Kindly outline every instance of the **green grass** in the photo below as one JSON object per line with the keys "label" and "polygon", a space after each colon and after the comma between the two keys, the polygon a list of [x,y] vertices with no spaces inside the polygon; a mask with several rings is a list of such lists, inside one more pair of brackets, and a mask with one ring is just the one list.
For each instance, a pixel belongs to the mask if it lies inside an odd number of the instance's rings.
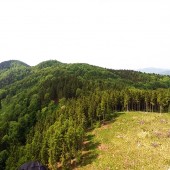
{"label": "green grass", "polygon": [[127,113],[118,113],[116,119],[109,123],[100,127],[95,129],[87,134],[87,143],[85,141],[86,149],[81,166],[78,167],[77,170],[122,170],[126,169],[131,170],[168,170],[170,167],[170,114],[148,113],[129,112]]}

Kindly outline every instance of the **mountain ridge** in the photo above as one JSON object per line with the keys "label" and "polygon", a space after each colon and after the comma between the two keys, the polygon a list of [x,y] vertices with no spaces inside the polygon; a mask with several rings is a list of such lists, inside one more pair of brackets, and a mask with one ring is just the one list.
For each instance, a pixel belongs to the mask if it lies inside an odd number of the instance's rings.
{"label": "mountain ridge", "polygon": [[[40,69],[53,66],[57,66],[66,64],[70,64],[68,63],[63,63],[57,60],[46,60],[41,62],[34,66],[31,66],[24,62],[19,60],[7,60],[0,63],[0,70],[8,69],[11,68],[19,66],[26,67],[36,67]],[[170,75],[170,69],[166,69],[153,67],[145,67],[147,68],[135,69],[113,69],[105,68],[105,69],[110,70],[125,70],[141,72],[146,73],[165,75]],[[104,70],[104,67],[100,67],[100,66],[93,65],[86,63],[70,63],[74,65],[81,64],[88,65],[96,67],[103,68]]]}
{"label": "mountain ridge", "polygon": [[[54,73],[58,70],[65,70],[65,72],[69,72],[69,74],[73,74],[75,76],[84,76],[90,80],[93,79],[95,80],[100,79],[104,80],[105,79],[109,79],[112,81],[124,82],[126,84],[133,85],[136,87],[143,87],[143,82],[147,83],[146,89],[147,88],[155,88],[159,86],[161,88],[165,88],[169,87],[168,83],[165,82],[170,80],[166,78],[166,75],[161,75],[159,74],[155,75],[155,73],[144,73],[140,71],[134,70],[122,70],[124,69],[119,70],[109,69],[84,63],[73,63],[69,64],[60,62],[56,60],[48,60],[40,63],[35,66],[29,66],[21,61],[17,61],[18,65],[17,67],[17,65],[11,69],[9,69],[10,67],[7,69],[0,70],[0,86],[1,88],[8,84],[10,84],[23,79],[32,75],[37,74],[38,77],[41,71],[42,73],[40,74],[49,74],[48,71],[53,70]],[[16,62],[16,60],[11,61],[10,59],[9,61],[5,61],[5,63],[9,63]],[[4,64],[4,62],[3,61],[0,65]]]}

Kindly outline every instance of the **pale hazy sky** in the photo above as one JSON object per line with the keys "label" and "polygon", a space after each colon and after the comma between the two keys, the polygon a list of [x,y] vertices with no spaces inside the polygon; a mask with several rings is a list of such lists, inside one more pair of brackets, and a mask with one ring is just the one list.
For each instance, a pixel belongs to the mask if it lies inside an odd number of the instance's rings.
{"label": "pale hazy sky", "polygon": [[170,68],[170,0],[14,0],[0,0],[0,62],[11,59],[15,59],[23,61],[31,65],[35,65],[44,60],[53,59],[68,63],[79,62],[83,62],[100,66],[117,69],[121,68],[132,69],[147,67],[155,67]]}

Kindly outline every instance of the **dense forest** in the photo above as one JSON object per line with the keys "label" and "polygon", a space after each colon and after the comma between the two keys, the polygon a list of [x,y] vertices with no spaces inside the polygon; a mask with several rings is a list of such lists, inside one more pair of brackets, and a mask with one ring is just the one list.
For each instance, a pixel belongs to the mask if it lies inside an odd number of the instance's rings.
{"label": "dense forest", "polygon": [[131,111],[158,112],[162,113],[166,112],[170,112],[170,76],[164,76],[156,74],[148,74],[131,70],[116,70],[108,69],[81,63],[77,64],[67,64],[52,60],[40,63],[37,66],[31,67],[24,63],[16,60],[13,60],[0,63],[0,170],[16,170],[22,164],[31,160],[38,160],[52,170],[58,169],[59,165],[64,169],[68,169],[74,159],[78,165],[81,160],[81,156],[84,138],[88,129],[93,128],[114,116],[117,111]]}

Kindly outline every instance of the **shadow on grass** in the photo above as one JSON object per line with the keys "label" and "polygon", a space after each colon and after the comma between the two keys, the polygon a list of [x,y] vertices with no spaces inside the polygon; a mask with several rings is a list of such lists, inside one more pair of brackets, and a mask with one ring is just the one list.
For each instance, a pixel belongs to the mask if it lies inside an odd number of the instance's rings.
{"label": "shadow on grass", "polygon": [[100,144],[99,142],[95,142],[94,139],[95,136],[91,134],[86,136],[86,140],[84,142],[84,149],[82,153],[82,158],[79,166],[85,166],[92,163],[98,156],[97,150],[96,150]]}
{"label": "shadow on grass", "polygon": [[115,112],[112,117],[116,119],[118,117],[125,114],[125,112]]}
{"label": "shadow on grass", "polygon": [[[84,144],[83,142],[84,148],[85,149],[83,149],[80,163],[76,166],[81,167],[88,165],[89,164],[90,164],[96,160],[99,155],[98,156],[98,152],[97,148],[102,144],[97,141],[95,141],[95,135],[91,134],[88,134],[85,139]],[[111,116],[109,120],[106,120],[101,122],[101,126],[99,127],[113,123],[116,121],[118,117],[126,113],[122,112],[118,112],[111,115]],[[89,129],[88,128],[88,132],[90,132],[96,128],[94,127]]]}
{"label": "shadow on grass", "polygon": [[117,118],[126,113],[124,112],[113,112],[115,113],[111,114],[108,120],[101,121],[101,125],[107,125],[113,123],[117,120]]}

